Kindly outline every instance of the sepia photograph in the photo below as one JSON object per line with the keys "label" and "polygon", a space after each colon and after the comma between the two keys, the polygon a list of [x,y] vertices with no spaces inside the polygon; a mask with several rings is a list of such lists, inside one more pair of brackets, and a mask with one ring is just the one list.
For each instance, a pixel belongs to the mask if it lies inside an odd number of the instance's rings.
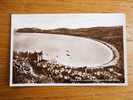
{"label": "sepia photograph", "polygon": [[126,38],[126,28],[125,15],[121,13],[64,13],[62,14],[11,14],[11,28],[10,63],[10,86],[125,86],[128,84],[127,79],[127,61]]}

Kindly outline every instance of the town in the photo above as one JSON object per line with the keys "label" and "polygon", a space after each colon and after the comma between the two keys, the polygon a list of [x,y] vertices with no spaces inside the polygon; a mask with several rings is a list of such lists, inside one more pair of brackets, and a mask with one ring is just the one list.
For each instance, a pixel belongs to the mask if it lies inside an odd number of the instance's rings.
{"label": "town", "polygon": [[118,67],[114,66],[103,67],[97,68],[91,68],[91,66],[86,66],[74,68],[71,66],[66,66],[62,64],[58,64],[57,62],[53,62],[45,59],[43,59],[43,52],[31,52],[33,53],[26,51],[28,52],[22,52],[14,51],[13,54],[13,81],[14,85],[16,83],[119,83],[124,82],[124,80],[120,71]]}

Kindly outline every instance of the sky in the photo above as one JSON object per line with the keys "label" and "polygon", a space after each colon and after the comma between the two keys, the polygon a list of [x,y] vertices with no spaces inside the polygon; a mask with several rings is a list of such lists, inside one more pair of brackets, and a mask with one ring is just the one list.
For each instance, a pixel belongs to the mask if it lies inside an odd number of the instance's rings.
{"label": "sky", "polygon": [[82,13],[78,14],[12,14],[11,20],[12,28],[14,29],[26,27],[33,27],[45,29],[63,28],[85,28],[101,26],[116,26],[125,25],[125,15],[121,13],[89,13]]}

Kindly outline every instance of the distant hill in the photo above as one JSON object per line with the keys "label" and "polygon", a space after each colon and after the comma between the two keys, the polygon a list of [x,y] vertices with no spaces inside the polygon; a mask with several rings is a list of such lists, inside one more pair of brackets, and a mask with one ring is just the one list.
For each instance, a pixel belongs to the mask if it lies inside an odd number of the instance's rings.
{"label": "distant hill", "polygon": [[117,36],[123,36],[121,35],[123,31],[123,27],[121,26],[117,26],[115,27],[100,27],[84,28],[79,28],[75,29],[63,28],[50,29],[46,30],[47,29],[32,28],[20,28],[15,31],[18,33],[42,33],[46,34],[44,33],[57,34],[72,35],[76,36],[91,37],[95,37],[93,38],[97,37],[101,37],[102,34],[102,37],[106,37],[115,36],[119,35]]}

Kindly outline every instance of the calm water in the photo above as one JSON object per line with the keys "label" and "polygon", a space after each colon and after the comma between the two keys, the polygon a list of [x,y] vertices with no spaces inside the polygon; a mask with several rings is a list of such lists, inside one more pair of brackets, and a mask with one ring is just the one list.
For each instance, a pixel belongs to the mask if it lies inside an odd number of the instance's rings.
{"label": "calm water", "polygon": [[108,47],[100,42],[95,41],[95,40],[84,38],[72,36],[62,35],[49,34],[45,33],[46,34],[36,33],[18,33],[18,35],[15,35],[14,38],[14,50],[23,51],[32,51],[30,52],[39,51],[43,51],[44,54],[43,57],[48,60],[57,61],[57,62],[65,65],[77,67],[86,66],[96,67],[109,62],[113,57],[114,56],[112,50]]}

